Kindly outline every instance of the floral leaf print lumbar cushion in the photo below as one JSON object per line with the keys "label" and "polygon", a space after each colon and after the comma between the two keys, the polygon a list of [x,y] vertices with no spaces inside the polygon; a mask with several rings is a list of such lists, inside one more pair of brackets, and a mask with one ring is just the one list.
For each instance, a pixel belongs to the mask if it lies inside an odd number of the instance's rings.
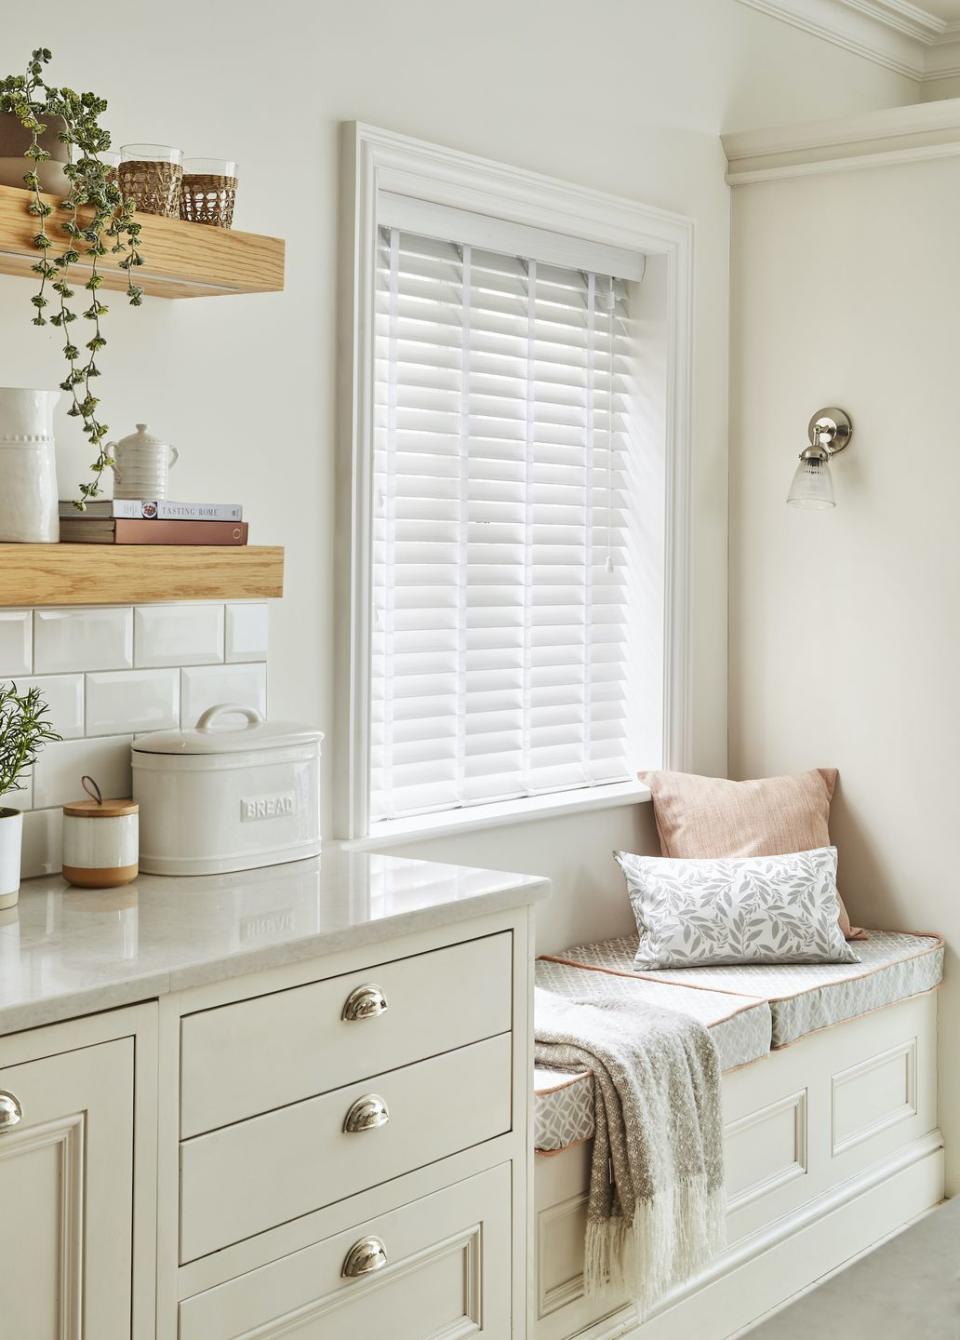
{"label": "floral leaf print lumbar cushion", "polygon": [[677,859],[613,853],[623,870],[640,938],[634,967],[645,970],[672,967],[766,963],[856,962],[860,961],[838,927],[837,852],[832,846],[787,855],[720,859]]}

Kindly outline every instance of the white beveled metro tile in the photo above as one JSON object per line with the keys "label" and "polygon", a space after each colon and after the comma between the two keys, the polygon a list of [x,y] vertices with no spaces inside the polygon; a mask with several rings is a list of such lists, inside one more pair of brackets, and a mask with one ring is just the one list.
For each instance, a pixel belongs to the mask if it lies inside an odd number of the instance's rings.
{"label": "white beveled metro tile", "polygon": [[57,873],[62,867],[62,809],[34,810],[24,814],[21,865],[21,878],[26,879]]}
{"label": "white beveled metro tile", "polygon": [[0,677],[19,677],[32,672],[32,610],[5,609],[0,611]]}
{"label": "white beveled metro tile", "polygon": [[225,659],[227,663],[254,662],[266,661],[268,648],[268,607],[266,603],[255,602],[251,603],[231,603],[226,606],[226,626]]}
{"label": "white beveled metro tile", "polygon": [[132,668],[133,649],[133,612],[131,607],[88,607],[72,609],[36,609],[34,630],[35,673],[45,673]]}
{"label": "white beveled metro tile", "polygon": [[62,805],[85,797],[80,779],[85,774],[90,775],[99,786],[104,799],[127,797],[131,794],[131,770],[130,749],[132,734],[118,737],[72,740],[48,745],[39,756],[34,771],[34,808],[39,809]]}
{"label": "white beveled metro tile", "polygon": [[134,663],[136,667],[174,667],[222,662],[224,645],[224,608],[222,604],[174,604],[138,607],[134,610]]}
{"label": "white beveled metro tile", "polygon": [[257,708],[262,714],[266,714],[266,666],[262,664],[242,664],[213,667],[186,668],[181,671],[181,727],[194,728],[200,715],[209,707],[222,704],[229,704]]}
{"label": "white beveled metro tile", "polygon": [[31,676],[17,680],[18,693],[35,686],[39,688],[49,708],[47,719],[54,730],[65,739],[77,738],[83,735],[84,682],[81,674],[67,675]]}
{"label": "white beveled metro tile", "polygon": [[86,732],[92,737],[176,728],[179,724],[179,672],[175,669],[146,669],[142,670],[91,673],[86,676]]}

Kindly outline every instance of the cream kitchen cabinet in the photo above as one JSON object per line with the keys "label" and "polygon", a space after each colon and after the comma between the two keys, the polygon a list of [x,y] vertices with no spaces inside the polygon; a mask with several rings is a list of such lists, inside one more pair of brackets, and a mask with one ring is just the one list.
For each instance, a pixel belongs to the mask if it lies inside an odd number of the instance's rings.
{"label": "cream kitchen cabinet", "polygon": [[160,1201],[159,1337],[163,1340],[339,1339],[354,1335],[386,1340],[426,1340],[458,1334],[506,1340],[523,1335],[526,1266],[530,1041],[530,910],[525,908],[422,931],[308,962],[168,996],[160,1000]]}
{"label": "cream kitchen cabinet", "polygon": [[[155,1010],[145,1007],[65,1027],[46,1028],[0,1040],[0,1333],[25,1340],[120,1340],[151,1336],[152,1287],[148,1275],[134,1300],[134,1247],[152,1252],[154,1206],[149,1112],[135,1138],[137,1065],[144,1065],[143,1051],[153,1052],[150,1035]],[[137,1138],[146,1146],[137,1158]],[[146,1182],[139,1183],[136,1172],[146,1172]]]}
{"label": "cream kitchen cabinet", "polygon": [[43,880],[23,890],[15,922],[0,923],[0,1092],[0,1321],[0,1339],[23,1340],[297,1340],[449,1340],[453,1336],[523,1340],[528,1292],[532,1026],[533,903],[546,894],[544,880],[380,856],[332,856],[269,870],[202,879],[142,878],[134,889],[88,895]]}

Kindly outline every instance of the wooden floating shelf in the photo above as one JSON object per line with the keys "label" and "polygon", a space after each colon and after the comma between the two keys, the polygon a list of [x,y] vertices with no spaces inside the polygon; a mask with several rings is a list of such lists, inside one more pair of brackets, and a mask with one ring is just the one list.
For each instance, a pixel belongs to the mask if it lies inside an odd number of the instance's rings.
{"label": "wooden floating shelf", "polygon": [[[136,219],[142,226],[140,242],[145,264],[134,272],[134,280],[145,292],[156,297],[179,298],[282,291],[284,284],[284,240],[137,212]],[[37,278],[30,269],[40,254],[33,244],[38,221],[26,211],[33,194],[24,189],[0,185],[0,274]],[[63,253],[69,240],[61,228],[67,216],[57,208],[59,198],[46,195],[41,198],[55,210],[48,220],[48,232],[54,244],[47,253],[51,258]],[[108,252],[99,262],[105,288],[126,289],[127,273],[117,267],[121,257]],[[70,270],[79,274],[90,266],[80,262]]]}
{"label": "wooden floating shelf", "polygon": [[183,600],[226,600],[256,598],[277,598],[283,595],[283,547],[243,546],[164,546],[72,544],[0,544],[0,607],[14,607],[152,603]]}

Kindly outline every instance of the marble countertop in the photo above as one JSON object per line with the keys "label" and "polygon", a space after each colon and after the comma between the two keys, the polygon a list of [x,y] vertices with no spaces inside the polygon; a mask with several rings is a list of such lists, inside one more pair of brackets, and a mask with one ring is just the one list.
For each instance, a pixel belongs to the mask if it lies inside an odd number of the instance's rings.
{"label": "marble countertop", "polygon": [[0,914],[0,1035],[114,1007],[237,976],[533,903],[548,895],[549,883],[541,878],[365,853],[347,852],[334,848],[319,858],[228,875],[178,878],[144,875],[125,889],[97,891],[72,889],[58,876],[25,881],[18,906]]}

